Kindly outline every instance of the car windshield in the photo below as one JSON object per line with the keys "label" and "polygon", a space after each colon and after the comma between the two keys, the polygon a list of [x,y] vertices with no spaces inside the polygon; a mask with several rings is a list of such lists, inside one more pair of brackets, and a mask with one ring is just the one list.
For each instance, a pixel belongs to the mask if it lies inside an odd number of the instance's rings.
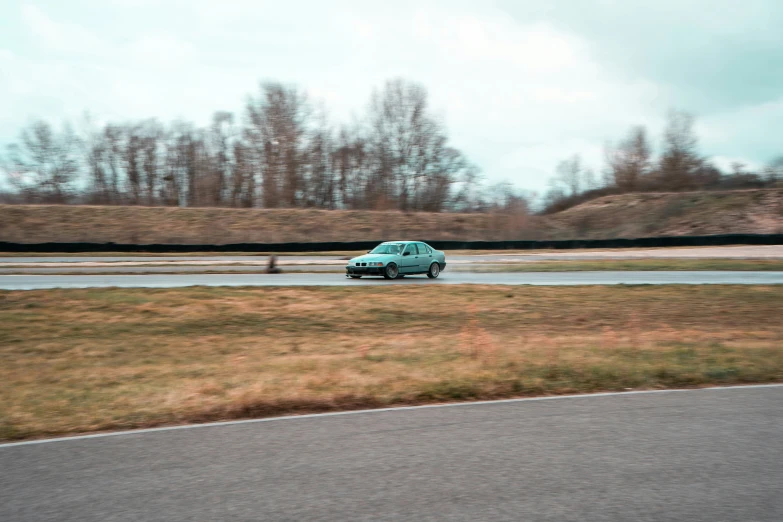
{"label": "car windshield", "polygon": [[369,253],[374,254],[386,254],[399,255],[402,249],[403,245],[401,244],[381,244],[374,249]]}

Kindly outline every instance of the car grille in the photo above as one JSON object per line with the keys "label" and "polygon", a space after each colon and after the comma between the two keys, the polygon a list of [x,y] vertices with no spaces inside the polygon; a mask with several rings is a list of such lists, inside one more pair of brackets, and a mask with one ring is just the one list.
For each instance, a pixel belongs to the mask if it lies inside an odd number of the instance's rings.
{"label": "car grille", "polygon": [[378,275],[382,275],[384,269],[380,267],[366,266],[359,266],[358,264],[355,266],[348,266],[346,271],[350,274],[357,274]]}

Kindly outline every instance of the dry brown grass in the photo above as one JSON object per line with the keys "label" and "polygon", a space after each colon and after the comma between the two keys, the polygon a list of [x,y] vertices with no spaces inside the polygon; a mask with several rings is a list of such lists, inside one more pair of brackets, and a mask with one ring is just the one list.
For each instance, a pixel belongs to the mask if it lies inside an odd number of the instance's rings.
{"label": "dry brown grass", "polygon": [[476,240],[502,237],[499,222],[490,214],[458,214],[357,211],[295,210],[140,207],[65,206],[57,205],[0,205],[0,240],[24,243],[55,242],[85,242],[139,244],[214,244],[376,240],[391,240],[403,238]]}
{"label": "dry brown grass", "polygon": [[[449,272],[494,273],[598,271],[783,271],[783,259],[643,259],[613,260],[582,260],[492,263],[488,264],[460,264],[452,263],[449,267]],[[266,274],[266,268],[261,265],[258,269],[237,271],[229,269],[232,263],[216,264],[194,270],[178,270],[174,269],[164,272],[168,274]],[[338,264],[327,268],[305,265],[293,266],[279,265],[281,271],[291,273],[344,273],[344,265]],[[14,265],[10,264],[4,265],[0,268],[3,274],[26,275],[40,275],[30,263]],[[83,275],[90,272],[75,270],[73,266],[47,267],[46,275]],[[138,273],[131,268],[120,266],[114,267],[109,263],[113,270],[100,272],[101,275],[118,275]],[[146,265],[150,267],[168,266],[161,263]]]}
{"label": "dry brown grass", "polygon": [[492,240],[638,237],[669,235],[699,235],[733,233],[783,233],[783,189],[756,190],[715,192],[629,194],[599,198],[560,213],[544,217],[520,215],[488,214],[404,213],[398,212],[137,207],[68,206],[48,205],[0,205],[0,241],[27,243],[54,242],[83,242],[141,244],[211,244],[381,240],[412,238],[426,240]]}
{"label": "dry brown grass", "polygon": [[121,428],[390,405],[593,391],[783,381],[783,288],[779,286],[484,287],[472,286],[428,287],[109,289],[0,292],[0,437],[7,440]]}
{"label": "dry brown grass", "polygon": [[544,261],[509,263],[498,265],[456,265],[457,270],[476,272],[549,272],[582,271],[783,271],[783,259],[758,259],[752,260],[736,259],[697,258],[699,259],[664,259],[586,260]]}
{"label": "dry brown grass", "polygon": [[783,189],[770,189],[706,192],[668,193],[637,193],[602,197],[550,216],[546,221],[547,233],[553,237],[576,238],[602,238],[726,234],[733,233],[753,233],[757,234],[783,233]]}

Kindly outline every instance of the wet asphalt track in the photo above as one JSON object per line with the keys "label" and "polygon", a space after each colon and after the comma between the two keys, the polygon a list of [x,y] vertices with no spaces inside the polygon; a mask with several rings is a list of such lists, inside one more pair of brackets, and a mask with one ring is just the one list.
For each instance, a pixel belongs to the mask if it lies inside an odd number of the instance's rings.
{"label": "wet asphalt track", "polygon": [[364,278],[357,280],[348,279],[343,274],[327,273],[286,273],[274,275],[258,274],[147,274],[117,275],[0,275],[0,289],[11,290],[23,290],[57,288],[125,287],[169,288],[195,286],[334,286],[407,285],[425,284],[432,285],[455,284],[510,285],[597,285],[638,284],[783,284],[783,272],[715,271],[664,271],[574,272],[502,273],[450,272],[446,270],[438,280],[431,280],[424,276],[411,276],[400,280],[388,281],[378,277]]}
{"label": "wet asphalt track", "polygon": [[314,416],[143,432],[0,447],[0,520],[5,522],[206,521],[359,521],[443,521],[714,522],[780,522],[783,518],[783,386],[591,396]]}
{"label": "wet asphalt track", "polygon": [[[244,272],[261,273],[266,270],[267,265],[174,265],[172,266],[79,266],[4,268],[0,268],[0,275],[21,273],[28,274],[67,274],[80,275],[121,273],[126,274],[149,274],[180,273],[235,272],[240,273]],[[332,272],[345,273],[344,265],[287,265],[279,267],[286,272]],[[503,265],[483,265],[482,268],[489,266],[490,269],[494,267],[502,267]]]}
{"label": "wet asphalt track", "polygon": [[[531,251],[527,253],[497,251],[493,253],[473,254],[447,254],[448,261],[481,262],[531,262],[553,260],[594,260],[617,259],[621,260],[646,258],[655,259],[719,258],[726,259],[740,259],[783,258],[783,245],[745,246],[712,247],[603,250],[599,249],[575,251],[545,252]],[[268,255],[209,255],[199,256],[177,255],[161,256],[107,255],[80,255],[64,256],[50,255],[19,257],[4,256],[0,253],[0,264],[53,263],[154,262],[212,262],[216,264],[222,264],[234,262],[253,262],[264,265],[268,260]],[[320,262],[344,260],[346,256],[324,255],[286,255],[277,257],[280,263],[293,262],[304,262],[316,264]],[[361,255],[361,251],[354,254]]]}

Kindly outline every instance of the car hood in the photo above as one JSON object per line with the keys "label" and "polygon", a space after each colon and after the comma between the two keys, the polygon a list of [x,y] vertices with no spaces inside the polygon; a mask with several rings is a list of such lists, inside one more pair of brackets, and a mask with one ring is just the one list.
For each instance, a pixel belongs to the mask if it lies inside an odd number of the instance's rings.
{"label": "car hood", "polygon": [[396,257],[393,255],[367,254],[350,259],[349,263],[362,262],[385,262]]}

